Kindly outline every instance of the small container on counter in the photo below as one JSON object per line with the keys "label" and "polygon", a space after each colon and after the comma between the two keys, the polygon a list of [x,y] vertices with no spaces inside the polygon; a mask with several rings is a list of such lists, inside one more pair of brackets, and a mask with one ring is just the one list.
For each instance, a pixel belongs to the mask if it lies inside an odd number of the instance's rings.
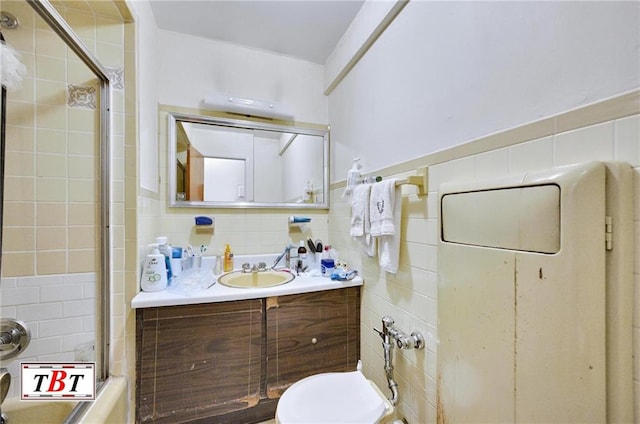
{"label": "small container on counter", "polygon": [[330,278],[332,274],[335,270],[335,261],[332,259],[321,259],[321,272],[322,276],[329,278]]}

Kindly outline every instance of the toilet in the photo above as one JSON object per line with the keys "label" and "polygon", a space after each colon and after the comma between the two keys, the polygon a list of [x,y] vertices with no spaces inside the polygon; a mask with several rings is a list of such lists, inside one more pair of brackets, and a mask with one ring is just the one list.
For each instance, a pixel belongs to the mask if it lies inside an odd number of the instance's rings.
{"label": "toilet", "polygon": [[375,424],[382,423],[392,415],[394,408],[373,382],[366,379],[359,369],[352,372],[324,373],[310,376],[295,383],[284,392],[278,403],[276,411],[276,424],[344,424],[348,423],[357,424]]}

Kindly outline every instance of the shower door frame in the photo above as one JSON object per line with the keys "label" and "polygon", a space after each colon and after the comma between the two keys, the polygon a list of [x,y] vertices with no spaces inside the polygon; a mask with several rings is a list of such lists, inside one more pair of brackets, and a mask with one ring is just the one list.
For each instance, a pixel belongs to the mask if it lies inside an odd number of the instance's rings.
{"label": "shower door frame", "polygon": [[67,46],[75,52],[84,64],[88,66],[100,81],[99,129],[100,149],[100,238],[100,281],[98,298],[99,302],[98,326],[97,331],[100,342],[99,356],[97,358],[99,365],[97,377],[99,386],[109,375],[110,325],[109,313],[110,309],[111,263],[110,203],[110,112],[110,80],[106,70],[96,57],[90,51],[64,19],[47,0],[26,0],[41,18],[60,36]]}

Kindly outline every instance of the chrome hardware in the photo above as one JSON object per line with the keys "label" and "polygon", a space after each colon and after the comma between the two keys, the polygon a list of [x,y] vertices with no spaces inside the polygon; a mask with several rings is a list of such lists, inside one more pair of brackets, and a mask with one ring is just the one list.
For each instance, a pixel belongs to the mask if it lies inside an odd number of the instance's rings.
{"label": "chrome hardware", "polygon": [[2,318],[0,322],[0,359],[6,360],[14,357],[21,353],[26,348],[30,341],[31,334],[27,324],[19,320]]}
{"label": "chrome hardware", "polygon": [[271,267],[271,269],[275,269],[279,262],[284,258],[285,258],[285,267],[289,269],[291,268],[291,263],[290,250],[295,246],[289,245],[287,245],[284,250],[276,259]]}
{"label": "chrome hardware", "polygon": [[251,266],[249,263],[243,263],[242,266],[242,273],[248,273],[252,271]]}
{"label": "chrome hardware", "polygon": [[263,272],[267,270],[267,266],[265,262],[258,262],[257,267],[257,271],[259,272]]}
{"label": "chrome hardware", "polygon": [[389,388],[393,394],[389,400],[393,406],[397,404],[399,396],[397,384],[393,377],[393,347],[394,341],[398,348],[403,350],[412,349],[423,349],[425,345],[423,336],[418,332],[412,332],[410,337],[394,326],[395,321],[389,316],[382,317],[383,331],[373,328],[381,338],[384,350],[385,370]]}
{"label": "chrome hardware", "polygon": [[315,345],[317,343],[317,339],[315,337],[311,339],[311,343]]}

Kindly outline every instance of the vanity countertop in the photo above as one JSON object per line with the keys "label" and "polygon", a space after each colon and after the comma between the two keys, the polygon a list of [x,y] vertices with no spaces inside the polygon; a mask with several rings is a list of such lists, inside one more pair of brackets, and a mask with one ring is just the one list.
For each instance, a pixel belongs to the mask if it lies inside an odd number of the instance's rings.
{"label": "vanity countertop", "polygon": [[[132,300],[131,304],[132,308],[140,308],[168,306],[194,304],[244,300],[303,293],[359,286],[363,285],[363,279],[359,276],[347,281],[337,281],[321,276],[312,276],[301,275],[288,283],[276,286],[260,288],[234,288],[225,286],[217,282],[210,288],[171,286],[165,290],[157,292],[139,292]],[[211,282],[218,277],[211,274]]]}

